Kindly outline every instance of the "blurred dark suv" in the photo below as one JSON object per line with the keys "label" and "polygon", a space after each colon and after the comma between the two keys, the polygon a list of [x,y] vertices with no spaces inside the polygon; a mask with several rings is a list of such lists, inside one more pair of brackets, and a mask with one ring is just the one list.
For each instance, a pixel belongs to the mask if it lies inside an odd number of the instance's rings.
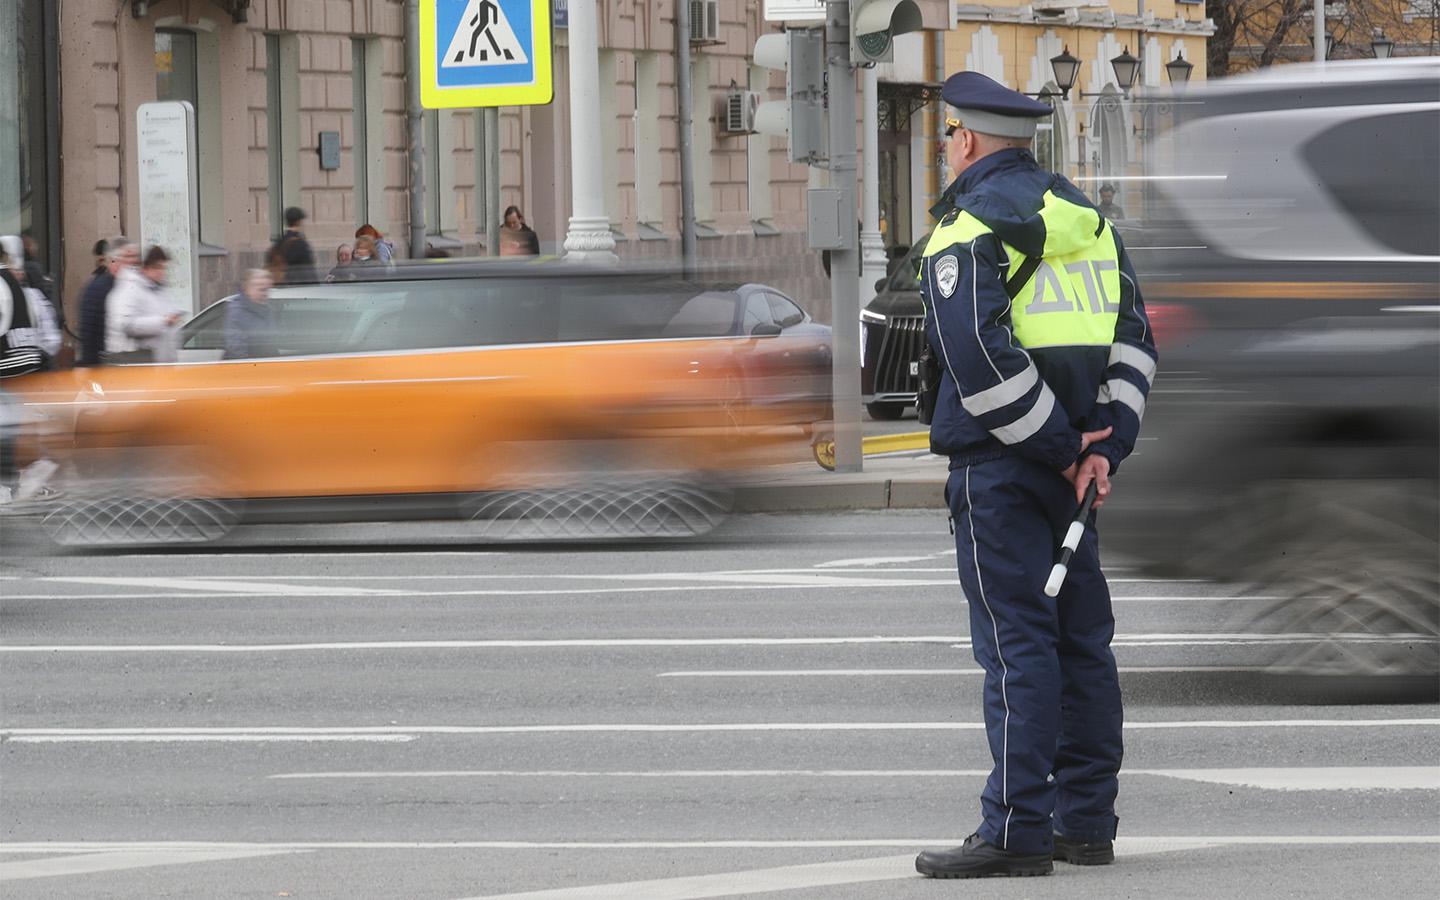
{"label": "blurred dark suv", "polygon": [[877,286],[877,296],[861,311],[862,398],[871,417],[878,420],[899,419],[907,409],[914,407],[918,383],[917,363],[924,340],[924,310],[917,278],[921,259],[929,239],[928,233],[900,258],[891,262],[887,276]]}

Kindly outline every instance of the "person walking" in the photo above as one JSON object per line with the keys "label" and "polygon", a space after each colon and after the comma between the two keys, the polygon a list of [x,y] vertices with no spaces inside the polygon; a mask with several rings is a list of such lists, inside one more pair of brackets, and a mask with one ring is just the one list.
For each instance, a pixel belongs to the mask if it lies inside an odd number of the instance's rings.
{"label": "person walking", "polygon": [[286,230],[271,246],[267,259],[267,267],[276,283],[287,284],[310,283],[316,281],[315,258],[312,249],[304,235],[304,226],[308,216],[300,207],[289,207],[284,214]]}
{"label": "person walking", "polygon": [[79,331],[80,351],[76,363],[80,366],[97,366],[102,364],[105,355],[106,319],[107,302],[120,273],[135,268],[140,263],[138,246],[121,235],[106,243],[105,266],[98,268],[83,290],[79,313]]}
{"label": "person walking", "polygon": [[124,271],[117,276],[117,283],[107,302],[107,326],[105,342],[108,362],[175,362],[178,358],[178,328],[184,313],[174,307],[165,289],[167,268],[170,258],[162,247],[154,246],[147,251],[140,269]]}
{"label": "person walking", "polygon": [[1052,110],[977,73],[964,71],[945,81],[947,161],[956,178],[932,213],[941,218],[925,250],[921,271],[926,337],[940,364],[940,388],[931,426],[931,449],[950,458],[946,494],[954,525],[959,579],[968,604],[973,655],[984,670],[983,713],[994,766],[981,796],[981,824],[961,847],[923,851],[915,860],[918,872],[935,878],[1050,874],[1054,859],[1097,865],[1113,861],[1123,716],[1117,669],[1110,645],[1115,630],[1110,595],[1100,567],[1093,512],[1057,598],[1042,592],[1059,545],[1089,484],[1097,485],[1096,509],[1110,496],[1112,475],[1135,446],[1157,356],[1134,271],[1119,237],[1083,193],[1063,177],[1041,169],[1030,150],[1038,120]]}
{"label": "person walking", "polygon": [[273,282],[267,270],[258,268],[247,271],[242,291],[228,299],[224,325],[225,359],[245,359],[271,355],[274,351],[275,333],[272,310],[269,304],[269,295]]}

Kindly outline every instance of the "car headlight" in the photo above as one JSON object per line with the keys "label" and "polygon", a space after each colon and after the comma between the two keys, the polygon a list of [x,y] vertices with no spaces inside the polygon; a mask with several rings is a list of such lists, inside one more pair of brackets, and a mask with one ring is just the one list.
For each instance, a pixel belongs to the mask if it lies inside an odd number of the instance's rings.
{"label": "car headlight", "polygon": [[860,313],[861,322],[871,322],[883,324],[889,319],[886,315],[866,309],[862,309]]}

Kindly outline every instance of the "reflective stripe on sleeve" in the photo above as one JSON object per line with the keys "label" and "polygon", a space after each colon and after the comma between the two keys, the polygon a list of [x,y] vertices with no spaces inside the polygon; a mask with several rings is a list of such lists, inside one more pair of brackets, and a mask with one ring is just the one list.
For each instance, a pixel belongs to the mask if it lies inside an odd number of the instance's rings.
{"label": "reflective stripe on sleeve", "polygon": [[987,389],[962,398],[962,407],[973,416],[979,416],[999,409],[1022,398],[1035,384],[1039,379],[1038,371],[1032,362],[1023,372]]}
{"label": "reflective stripe on sleeve", "polygon": [[1042,381],[1041,392],[1034,405],[1028,413],[1008,425],[996,428],[990,430],[999,440],[1008,445],[1018,444],[1034,435],[1045,425],[1057,403],[1055,395]]}
{"label": "reflective stripe on sleeve", "polygon": [[1139,388],[1127,381],[1120,379],[1111,379],[1101,386],[1098,393],[1096,402],[1103,405],[1112,402],[1118,402],[1128,407],[1135,412],[1137,418],[1143,418],[1146,402],[1145,397]]}
{"label": "reflective stripe on sleeve", "polygon": [[1156,361],[1148,354],[1139,348],[1123,343],[1117,342],[1112,344],[1107,365],[1123,364],[1132,367],[1141,373],[1148,384],[1152,384],[1157,368]]}

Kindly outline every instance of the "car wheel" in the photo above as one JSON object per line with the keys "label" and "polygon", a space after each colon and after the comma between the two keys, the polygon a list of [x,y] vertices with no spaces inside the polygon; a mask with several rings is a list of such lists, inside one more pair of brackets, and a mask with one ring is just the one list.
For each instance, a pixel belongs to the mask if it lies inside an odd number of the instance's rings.
{"label": "car wheel", "polygon": [[1236,614],[1238,631],[1282,636],[1266,666],[1269,675],[1332,697],[1359,689],[1376,690],[1387,684],[1405,692],[1422,685],[1433,695],[1440,684],[1440,568],[1436,564],[1435,521],[1440,509],[1434,482],[1299,480],[1270,482],[1256,487],[1246,494],[1247,524],[1230,517],[1235,558],[1246,578],[1271,598]]}
{"label": "car wheel", "polygon": [[733,499],[729,491],[703,483],[700,479],[673,476],[659,479],[640,479],[613,474],[578,480],[571,485],[524,490],[498,491],[474,496],[465,509],[484,539],[518,541],[616,540],[696,537],[710,532],[728,515]]}
{"label": "car wheel", "polygon": [[867,412],[872,419],[878,421],[895,421],[903,417],[908,405],[903,403],[885,402],[873,402],[866,405]]}

